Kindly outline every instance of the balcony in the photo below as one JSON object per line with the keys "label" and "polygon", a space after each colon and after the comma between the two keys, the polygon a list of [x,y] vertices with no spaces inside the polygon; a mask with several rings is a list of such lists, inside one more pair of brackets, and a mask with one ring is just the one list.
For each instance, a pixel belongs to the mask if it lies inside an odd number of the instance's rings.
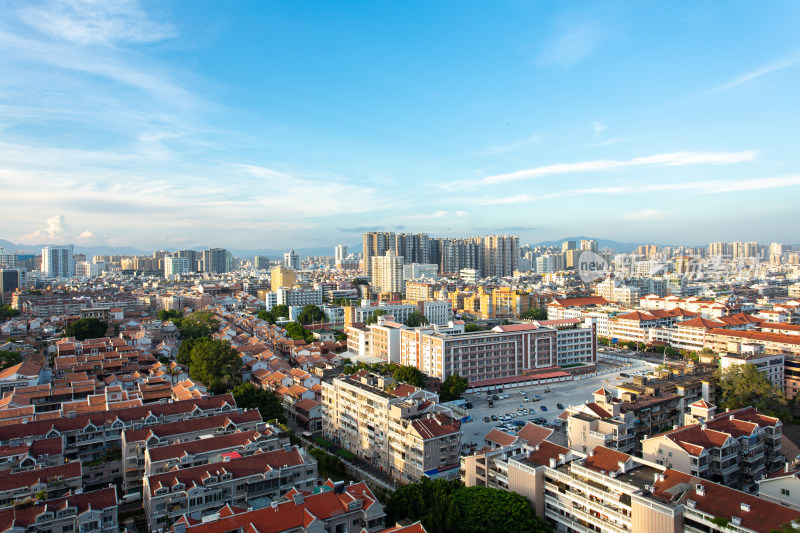
{"label": "balcony", "polygon": [[609,519],[599,514],[594,515],[576,506],[568,506],[553,496],[545,495],[545,502],[565,513],[564,517],[575,516],[590,524],[598,524],[601,528],[620,533],[628,533],[630,530],[626,524],[620,524]]}
{"label": "balcony", "polygon": [[594,431],[589,431],[589,436],[592,438],[600,440],[605,444],[606,444],[610,443],[612,439],[612,435],[611,434],[607,434],[601,433]]}

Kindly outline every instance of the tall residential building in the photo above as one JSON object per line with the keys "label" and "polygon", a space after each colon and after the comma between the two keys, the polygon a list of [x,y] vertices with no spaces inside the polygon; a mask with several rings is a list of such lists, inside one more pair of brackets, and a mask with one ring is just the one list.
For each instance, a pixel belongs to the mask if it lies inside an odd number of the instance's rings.
{"label": "tall residential building", "polygon": [[257,269],[261,269],[265,270],[269,268],[270,262],[268,257],[259,255],[254,257],[254,267]]}
{"label": "tall residential building", "polygon": [[385,255],[387,250],[394,249],[395,243],[395,234],[390,232],[369,232],[363,234],[363,255],[364,271],[366,275],[371,275],[372,271],[372,258]]}
{"label": "tall residential building", "polygon": [[406,264],[417,263],[433,263],[431,251],[432,247],[431,240],[427,234],[407,234],[403,233],[395,236],[395,244],[394,249],[398,256],[403,256]]}
{"label": "tall residential building", "polygon": [[26,272],[24,269],[4,268],[0,268],[0,297],[4,293],[9,292],[13,292],[18,288],[26,288]]}
{"label": "tall residential building", "polygon": [[723,242],[713,242],[709,244],[708,251],[710,257],[721,256],[726,257],[731,255],[730,244]]}
{"label": "tall residential building", "polygon": [[287,269],[282,265],[278,265],[271,270],[271,289],[273,292],[277,292],[278,288],[285,287],[291,287],[295,285],[296,281],[296,274],[294,270]]}
{"label": "tall residential building", "polygon": [[182,274],[186,274],[190,272],[190,262],[189,258],[183,257],[170,256],[164,258],[164,274],[165,278],[170,278],[176,275]]}
{"label": "tall residential building", "polygon": [[0,267],[9,268],[15,268],[17,265],[17,254],[13,252],[7,252],[4,248],[0,247]]}
{"label": "tall residential building", "polygon": [[216,274],[228,272],[228,254],[226,249],[213,248],[202,252],[203,271],[209,273]]}
{"label": "tall residential building", "polygon": [[372,270],[371,285],[374,292],[379,293],[402,293],[404,289],[403,268],[404,258],[401,256],[397,256],[393,250],[389,250],[384,256],[377,256],[372,258]]}
{"label": "tall residential building", "polygon": [[562,253],[567,251],[570,250],[576,249],[576,242],[574,241],[563,241],[562,244]]}
{"label": "tall residential building", "polygon": [[486,277],[499,277],[512,276],[517,267],[519,259],[519,240],[518,236],[503,235],[490,235],[483,238],[484,249],[485,267],[484,273]]}
{"label": "tall residential building", "polygon": [[191,272],[198,272],[198,263],[203,253],[192,250],[182,250],[174,254],[172,254],[182,258],[187,258],[189,261],[189,267]]}
{"label": "tall residential building", "polygon": [[300,259],[299,255],[293,249],[289,252],[284,253],[284,266],[289,269],[294,270],[300,270]]}
{"label": "tall residential building", "polygon": [[581,240],[580,245],[580,251],[590,251],[596,253],[598,252],[598,242],[595,240]]}
{"label": "tall residential building", "polygon": [[417,481],[433,470],[439,478],[458,478],[461,444],[461,422],[450,417],[450,410],[440,405],[436,394],[405,384],[392,388],[393,379],[361,371],[350,376],[341,376],[320,383],[322,388],[323,432],[325,436],[391,476],[402,481]]}
{"label": "tall residential building", "polygon": [[335,248],[334,265],[340,265],[345,260],[348,254],[348,250],[346,245],[337,245]]}
{"label": "tall residential building", "polygon": [[41,269],[44,274],[49,277],[69,277],[74,275],[75,271],[74,250],[73,245],[65,245],[61,246],[51,246],[42,248],[42,265]]}

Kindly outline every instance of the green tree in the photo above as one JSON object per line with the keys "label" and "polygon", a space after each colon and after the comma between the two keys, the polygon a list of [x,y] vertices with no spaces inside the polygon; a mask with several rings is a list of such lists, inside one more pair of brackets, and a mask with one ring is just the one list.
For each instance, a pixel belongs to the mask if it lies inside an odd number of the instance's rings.
{"label": "green tree", "polygon": [[182,336],[186,338],[193,338],[208,337],[214,332],[218,330],[220,323],[212,311],[196,311],[184,317],[174,319],[173,321],[179,329]]}
{"label": "green tree", "polygon": [[212,394],[219,394],[228,392],[241,383],[240,369],[242,362],[237,351],[226,341],[204,338],[192,345],[189,367],[190,377],[203,383]]}
{"label": "green tree", "polygon": [[191,362],[191,351],[194,345],[202,339],[200,338],[189,338],[181,341],[178,350],[176,357],[176,362],[180,364],[188,366]]}
{"label": "green tree", "polygon": [[417,311],[412,311],[409,315],[407,319],[404,324],[409,327],[417,327],[423,325],[430,323],[429,322],[425,315]]}
{"label": "green tree", "polygon": [[442,402],[452,401],[460,398],[463,393],[468,389],[468,380],[456,374],[452,374],[446,378],[442,384],[439,396]]}
{"label": "green tree", "polygon": [[535,515],[527,499],[519,494],[513,492],[485,487],[475,486],[458,490],[453,497],[459,516],[459,522],[462,532],[478,533],[491,532],[524,533],[549,531],[549,526]]}
{"label": "green tree", "polygon": [[233,388],[232,393],[238,407],[247,409],[256,408],[258,409],[264,421],[276,419],[281,423],[287,423],[284,414],[281,402],[276,396],[269,391],[255,386],[251,383],[243,383]]}
{"label": "green tree", "polygon": [[94,317],[89,317],[78,320],[68,325],[62,333],[62,337],[74,337],[79,340],[105,337],[108,329],[108,324]]}
{"label": "green tree", "polygon": [[344,307],[351,306],[352,304],[351,299],[347,298],[340,297],[333,300],[332,304],[336,306]]}
{"label": "green tree", "polygon": [[403,518],[408,518],[413,521],[420,520],[428,533],[520,533],[525,532],[544,533],[550,530],[550,526],[535,516],[528,501],[522,496],[513,492],[485,487],[464,487],[459,481],[431,480],[424,478],[421,482],[404,485],[395,490],[385,507],[387,523],[393,523]]}
{"label": "green tree", "polygon": [[480,331],[483,329],[481,327],[476,324],[472,323],[469,323],[465,325],[465,332],[475,332]]}
{"label": "green tree", "polygon": [[280,318],[288,318],[290,313],[289,312],[289,307],[283,304],[275,305],[270,312],[276,321]]}
{"label": "green tree", "polygon": [[18,364],[22,362],[20,354],[16,352],[10,351],[0,351],[0,369],[5,369]]}
{"label": "green tree", "polygon": [[159,310],[157,315],[160,321],[164,322],[182,318],[183,314],[181,311],[176,309],[172,310],[167,310],[163,309]]}
{"label": "green tree", "polygon": [[421,371],[411,366],[401,366],[395,370],[392,377],[397,381],[403,382],[416,387],[424,387],[424,377]]}
{"label": "green tree", "polygon": [[271,324],[275,324],[275,319],[273,315],[268,311],[264,310],[259,310],[256,316],[260,319],[266,321]]}
{"label": "green tree", "polygon": [[531,308],[526,311],[520,315],[520,319],[543,320],[547,320],[547,310],[540,308]]}
{"label": "green tree", "polygon": [[311,304],[304,306],[297,318],[297,321],[301,324],[308,324],[322,322],[325,320],[325,314],[318,306]]}
{"label": "green tree", "polygon": [[9,318],[19,316],[20,312],[18,310],[14,309],[9,305],[2,305],[0,308],[0,318]]}
{"label": "green tree", "polygon": [[782,418],[787,418],[787,402],[782,391],[776,387],[752,364],[733,365],[724,370],[717,369],[718,385],[722,394],[721,409],[736,409],[751,406],[771,416],[776,416]]}
{"label": "green tree", "polygon": [[296,322],[290,322],[284,326],[288,335],[293,339],[298,340],[303,340],[309,343],[313,341],[313,334],[311,331],[307,330],[300,324]]}
{"label": "green tree", "polygon": [[365,323],[366,325],[375,324],[378,322],[378,317],[386,315],[387,313],[385,310],[381,309],[377,309],[368,317]]}

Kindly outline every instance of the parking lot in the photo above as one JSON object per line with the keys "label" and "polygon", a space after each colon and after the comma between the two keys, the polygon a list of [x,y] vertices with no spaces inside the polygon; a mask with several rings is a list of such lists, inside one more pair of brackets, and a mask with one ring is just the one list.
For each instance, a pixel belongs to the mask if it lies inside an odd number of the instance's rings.
{"label": "parking lot", "polygon": [[[601,387],[606,387],[614,393],[614,387],[626,379],[620,380],[619,373],[631,374],[649,370],[653,368],[643,364],[632,368],[621,368],[617,371],[608,374],[577,380],[544,385],[509,389],[503,389],[502,398],[494,401],[494,407],[489,407],[486,393],[473,393],[464,395],[464,399],[472,403],[473,408],[469,410],[472,420],[462,426],[463,435],[462,442],[466,444],[476,443],[478,447],[482,446],[484,435],[504,422],[491,420],[492,415],[499,417],[514,412],[513,421],[528,422],[535,418],[541,418],[551,424],[563,410],[558,408],[559,402],[564,408],[592,400],[592,393]],[[521,409],[527,409],[529,414],[520,416],[516,412]],[[524,401],[521,391],[525,392],[530,401]],[[534,401],[535,394],[541,396],[542,400]],[[484,417],[490,417],[490,422],[484,422]],[[544,392],[548,387],[550,392]]]}

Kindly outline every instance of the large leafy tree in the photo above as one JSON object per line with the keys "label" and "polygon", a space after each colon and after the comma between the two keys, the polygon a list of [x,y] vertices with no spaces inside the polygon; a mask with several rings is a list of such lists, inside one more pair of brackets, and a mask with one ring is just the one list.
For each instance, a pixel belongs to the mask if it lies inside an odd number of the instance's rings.
{"label": "large leafy tree", "polygon": [[208,338],[204,338],[194,343],[191,349],[189,367],[190,377],[203,383],[214,394],[226,393],[241,383],[240,368],[242,363],[238,353],[228,342]]}
{"label": "large leafy tree", "polygon": [[417,327],[423,325],[430,323],[429,322],[425,315],[417,311],[412,311],[409,315],[407,319],[404,324],[409,327]]}
{"label": "large leafy tree", "polygon": [[9,305],[2,305],[0,308],[0,318],[8,318],[17,316],[21,313],[18,310],[14,309]]}
{"label": "large leafy tree", "polygon": [[94,317],[88,317],[73,322],[66,327],[62,333],[62,337],[74,337],[78,340],[90,339],[104,337],[108,329],[108,324]]}
{"label": "large leafy tree", "polygon": [[268,391],[257,387],[250,383],[243,383],[233,388],[232,393],[238,407],[247,409],[256,408],[258,409],[263,420],[267,421],[275,419],[282,423],[286,422],[283,409],[280,401],[275,395]]}
{"label": "large leafy tree", "polygon": [[178,327],[183,337],[192,338],[208,337],[219,328],[220,322],[211,311],[196,311],[184,317],[172,319]]}
{"label": "large leafy tree", "polygon": [[392,377],[397,381],[403,382],[416,387],[424,387],[424,374],[416,368],[409,366],[399,366],[394,372]]}
{"label": "large leafy tree", "polygon": [[369,316],[365,322],[366,325],[375,324],[378,322],[378,317],[383,316],[387,314],[385,310],[381,309],[377,309]]}
{"label": "large leafy tree", "polygon": [[743,407],[752,406],[765,413],[774,416],[785,417],[787,404],[785,397],[780,389],[776,387],[752,364],[733,365],[724,370],[718,370],[717,374],[719,379],[718,384],[722,394],[721,409],[738,409]]}
{"label": "large leafy tree", "polygon": [[431,480],[424,478],[421,482],[409,484],[399,488],[395,491],[385,508],[388,524],[403,518],[408,518],[413,521],[420,520],[428,533],[521,533],[525,532],[542,533],[549,531],[549,526],[535,516],[527,500],[517,493],[483,487],[466,488],[459,481]]}
{"label": "large leafy tree", "polygon": [[159,319],[163,322],[169,321],[174,319],[178,319],[182,318],[183,314],[180,310],[175,309],[171,310],[161,309],[163,310],[159,310],[157,315]]}
{"label": "large leafy tree", "polygon": [[465,325],[465,332],[475,332],[480,331],[483,329],[481,327],[476,324],[472,323],[469,323]]}
{"label": "large leafy tree", "polygon": [[547,310],[538,308],[531,308],[526,311],[520,315],[520,319],[547,320]]}
{"label": "large leafy tree", "polygon": [[311,331],[307,330],[300,324],[296,322],[290,322],[285,325],[286,332],[292,339],[299,340],[303,340],[309,343],[313,341],[313,334]]}
{"label": "large leafy tree", "polygon": [[463,393],[468,389],[468,380],[456,374],[452,374],[446,378],[442,384],[439,395],[441,401],[445,402],[459,399]]}
{"label": "large leafy tree", "polygon": [[325,319],[325,315],[323,311],[318,306],[311,304],[304,306],[297,318],[297,321],[301,324],[308,324],[318,322],[323,322]]}
{"label": "large leafy tree", "polygon": [[22,362],[20,354],[16,352],[10,351],[0,351],[0,369],[5,369],[18,364]]}

